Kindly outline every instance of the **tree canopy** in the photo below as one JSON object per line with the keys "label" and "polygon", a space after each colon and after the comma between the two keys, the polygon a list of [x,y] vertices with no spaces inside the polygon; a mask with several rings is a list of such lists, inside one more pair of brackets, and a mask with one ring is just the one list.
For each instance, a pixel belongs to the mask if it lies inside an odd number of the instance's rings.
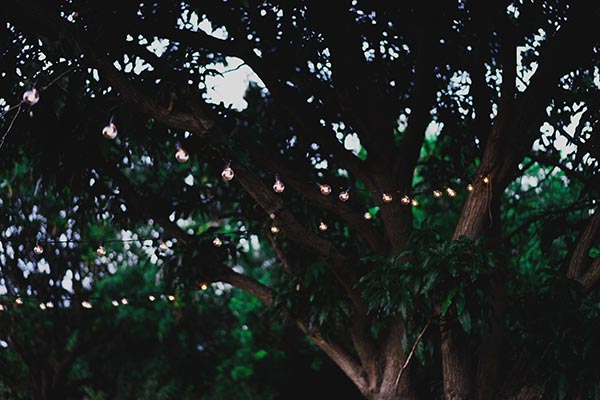
{"label": "tree canopy", "polygon": [[[594,399],[598,392],[600,243],[600,144],[598,135],[600,82],[598,35],[591,28],[600,14],[600,7],[592,2],[553,1],[447,2],[289,1],[222,0],[165,2],[3,0],[0,4],[0,104],[3,108],[0,153],[0,252],[4,361],[13,367],[1,375],[7,390],[23,392],[24,375],[34,383],[31,396],[39,398],[93,396],[139,390],[165,390],[164,398],[196,398],[205,381],[245,377],[248,399],[272,387],[247,371],[265,357],[273,368],[280,360],[274,344],[285,326],[292,326],[332,360],[366,399]],[[215,362],[216,355],[193,351],[198,339],[241,350],[222,361],[219,371],[196,371],[190,365]],[[247,72],[247,90],[238,104],[227,103],[221,85],[242,69]],[[118,380],[118,371],[102,371],[103,365],[125,365],[132,360],[148,360],[138,374],[126,373],[129,385]],[[167,360],[178,369],[161,377],[166,355],[143,352],[170,340],[177,342]],[[94,342],[89,354],[74,369],[73,349]],[[123,341],[100,341],[95,333],[110,335],[127,328]],[[123,308],[122,297],[133,300],[130,308]],[[210,392],[221,399],[236,395]],[[277,376],[274,368],[264,378]]]}

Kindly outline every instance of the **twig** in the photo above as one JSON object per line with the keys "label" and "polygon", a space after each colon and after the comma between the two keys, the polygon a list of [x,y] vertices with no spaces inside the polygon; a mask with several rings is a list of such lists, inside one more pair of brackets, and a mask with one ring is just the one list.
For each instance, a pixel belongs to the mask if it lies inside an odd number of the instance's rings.
{"label": "twig", "polygon": [[406,369],[414,354],[417,346],[420,341],[425,333],[431,322],[430,318],[424,327],[419,334],[412,347],[410,352],[400,370],[396,379],[395,384],[396,392],[396,394],[398,390],[398,386],[402,375],[405,369]]}
{"label": "twig", "polygon": [[16,119],[20,112],[22,107],[22,103],[19,103],[17,111],[14,115],[8,127],[8,128],[0,140],[0,147],[1,149],[3,145],[8,134],[12,128]]}
{"label": "twig", "polygon": [[45,90],[55,83],[65,75],[70,72],[77,68],[77,65],[74,65],[72,66],[61,73],[51,81],[47,84],[39,89],[39,91],[43,91]]}

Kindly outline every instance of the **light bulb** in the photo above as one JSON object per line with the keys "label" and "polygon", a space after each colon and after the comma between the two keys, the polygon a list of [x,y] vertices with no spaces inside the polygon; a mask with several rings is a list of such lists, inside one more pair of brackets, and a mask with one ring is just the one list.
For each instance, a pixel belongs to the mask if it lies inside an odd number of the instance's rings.
{"label": "light bulb", "polygon": [[411,198],[411,205],[415,207],[419,205],[419,204],[418,200],[413,198],[412,200]]}
{"label": "light bulb", "polygon": [[168,249],[168,248],[167,244],[163,241],[162,240],[158,247],[159,251],[163,253],[167,251]]}
{"label": "light bulb", "polygon": [[106,250],[103,245],[99,245],[99,246],[96,250],[96,254],[101,257],[105,255],[106,254]]}
{"label": "light bulb", "polygon": [[382,201],[385,203],[390,203],[393,199],[392,195],[388,193],[383,193],[382,196]]}
{"label": "light bulb", "polygon": [[271,229],[271,233],[275,234],[279,232],[280,230],[277,226],[273,225],[272,227],[271,225],[270,231]]}
{"label": "light bulb", "polygon": [[472,192],[474,189],[473,185],[470,183],[469,183],[466,188],[468,190],[466,191]]}
{"label": "light bulb", "polygon": [[340,192],[339,196],[338,196],[340,200],[344,202],[348,200],[350,196],[348,190],[346,190],[341,192]]}
{"label": "light bulb", "polygon": [[301,289],[301,285],[298,283],[297,285],[296,283],[295,290],[299,292]]}
{"label": "light bulb", "polygon": [[114,307],[118,307],[119,306],[119,302],[116,300],[114,300],[113,299],[112,304]]}
{"label": "light bulb", "polygon": [[276,218],[276,214],[274,213],[269,213],[269,217],[272,219],[275,219]]}
{"label": "light bulb", "polygon": [[151,295],[149,295],[148,298],[151,302],[155,301],[155,296]]}
{"label": "light bulb", "polygon": [[219,237],[215,237],[213,241],[212,242],[215,247],[221,247],[223,243],[221,239]]}
{"label": "light bulb", "polygon": [[285,187],[284,183],[278,178],[277,177],[274,183],[273,188],[273,189],[276,193],[280,193],[284,191]]}
{"label": "light bulb", "polygon": [[332,190],[331,186],[330,186],[326,184],[323,184],[319,185],[319,186],[321,194],[325,195],[326,196],[330,194],[331,194]]}
{"label": "light bulb", "polygon": [[171,295],[168,295],[167,297],[169,301],[173,301],[175,300],[175,296]]}
{"label": "light bulb", "polygon": [[88,301],[82,301],[82,304],[81,302],[82,307],[87,308],[85,309],[90,309],[92,308],[92,304]]}
{"label": "light bulb", "polygon": [[126,305],[128,304],[128,302],[127,298],[122,298],[121,300],[121,304]]}
{"label": "light bulb", "polygon": [[39,100],[39,93],[36,88],[32,88],[31,90],[28,90],[24,92],[23,97],[23,101],[29,105],[32,106],[36,104]]}
{"label": "light bulb", "polygon": [[454,189],[448,187],[447,189],[446,187],[446,192],[449,197],[455,197],[457,193],[456,192]]}
{"label": "light bulb", "polygon": [[407,195],[403,195],[400,201],[402,205],[407,205],[411,203],[411,200],[409,196]]}
{"label": "light bulb", "polygon": [[176,158],[178,162],[183,163],[188,161],[189,159],[189,155],[187,151],[181,147],[180,146],[177,150],[177,151],[175,154],[175,158]]}
{"label": "light bulb", "polygon": [[23,304],[23,300],[19,297],[18,296],[15,300],[15,303],[19,305],[22,305]]}
{"label": "light bulb", "polygon": [[322,231],[326,231],[328,229],[328,225],[325,222],[321,221],[319,225],[319,229]]}
{"label": "light bulb", "polygon": [[372,216],[370,212],[368,211],[363,214],[363,218],[366,220],[371,220],[372,218]]}
{"label": "light bulb", "polygon": [[234,173],[233,169],[229,166],[228,166],[222,171],[221,175],[223,179],[227,181],[231,181],[234,177]]}
{"label": "light bulb", "polygon": [[441,198],[443,196],[443,192],[439,190],[435,189],[437,190],[433,190],[433,194],[434,198]]}
{"label": "light bulb", "polygon": [[209,285],[205,282],[202,282],[198,285],[200,289],[204,291],[205,290],[207,290],[208,286]]}
{"label": "light bulb", "polygon": [[46,306],[45,303],[41,303],[40,302],[39,307],[41,310],[46,310]]}
{"label": "light bulb", "polygon": [[50,309],[54,307],[54,304],[50,301],[49,300],[46,304],[46,307]]}
{"label": "light bulb", "polygon": [[41,255],[43,252],[44,251],[42,246],[38,243],[34,248],[33,250],[36,255]]}
{"label": "light bulb", "polygon": [[112,122],[111,122],[103,128],[102,133],[104,137],[110,140],[114,140],[117,136],[118,132],[116,125]]}
{"label": "light bulb", "polygon": [[0,311],[4,311],[5,309],[4,305],[2,304],[0,304]]}
{"label": "light bulb", "polygon": [[483,179],[483,182],[487,184],[491,181],[490,180],[489,176],[485,176]]}

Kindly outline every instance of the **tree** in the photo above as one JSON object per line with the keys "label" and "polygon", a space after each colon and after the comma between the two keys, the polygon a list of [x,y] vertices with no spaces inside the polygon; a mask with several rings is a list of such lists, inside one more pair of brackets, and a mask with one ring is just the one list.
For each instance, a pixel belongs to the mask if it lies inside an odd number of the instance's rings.
{"label": "tree", "polygon": [[[600,213],[594,211],[598,197],[598,77],[597,36],[589,30],[600,10],[591,2],[482,2],[469,1],[410,4],[353,2],[292,1],[281,4],[243,1],[163,2],[137,3],[112,1],[22,2],[6,0],[0,6],[3,23],[2,91],[7,104],[35,85],[42,100],[32,108],[23,104],[7,113],[2,163],[7,171],[16,157],[33,154],[35,175],[88,199],[89,214],[104,216],[116,229],[151,220],[178,242],[172,270],[178,284],[190,286],[199,280],[226,282],[253,295],[287,317],[336,363],[367,399],[533,399],[558,393],[569,398],[585,398],[596,390],[598,341],[590,332],[597,332]],[[215,65],[232,61],[237,56],[257,74],[265,87],[251,86],[246,94],[247,108],[242,111],[207,101],[207,77],[216,74]],[[206,235],[244,231],[277,257],[283,276],[268,282],[255,273],[272,265],[231,269],[239,254],[235,240],[227,240],[224,247],[212,248]],[[108,142],[98,133],[110,118],[120,129],[116,142]],[[193,156],[187,164],[174,163],[172,156],[177,141]],[[236,176],[229,184],[220,181],[220,170],[229,164]],[[280,194],[270,188],[276,174],[289,187]],[[349,201],[339,201],[337,189],[349,192]],[[210,228],[217,215],[221,229]]]}

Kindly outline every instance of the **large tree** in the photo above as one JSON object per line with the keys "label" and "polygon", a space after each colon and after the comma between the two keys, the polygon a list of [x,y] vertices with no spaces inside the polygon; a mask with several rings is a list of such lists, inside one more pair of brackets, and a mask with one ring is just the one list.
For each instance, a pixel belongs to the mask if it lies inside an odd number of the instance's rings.
{"label": "large tree", "polygon": [[[332,359],[367,399],[531,399],[560,394],[582,399],[596,391],[598,343],[597,283],[600,278],[600,258],[596,247],[600,234],[600,212],[594,212],[599,193],[597,114],[599,91],[597,32],[590,30],[600,14],[594,2],[543,1],[539,2],[441,2],[291,1],[280,4],[249,0],[164,2],[3,0],[0,4],[2,53],[1,92],[6,105],[17,105],[4,115],[6,136],[0,161],[8,171],[16,157],[31,157],[33,173],[45,188],[68,186],[76,198],[88,198],[80,230],[96,216],[108,220],[114,229],[129,229],[136,223],[152,221],[176,241],[173,272],[182,285],[199,281],[222,281],[247,291],[287,317]],[[208,85],[219,65],[240,59],[261,78],[246,91],[247,108],[240,111],[212,101]],[[219,220],[218,232],[244,232],[277,257],[283,276],[267,282],[251,269],[233,268],[240,249],[231,233],[220,248],[205,240]],[[23,91],[35,86],[40,94],[39,104],[18,103]],[[116,141],[108,141],[99,133],[111,118],[119,130]],[[173,158],[177,141],[193,156],[188,163],[178,164]],[[224,183],[220,171],[229,164],[236,176]],[[282,193],[272,187],[276,175],[287,187]],[[275,267],[269,263],[255,266],[256,270]],[[337,196],[348,189],[349,200]]]}

